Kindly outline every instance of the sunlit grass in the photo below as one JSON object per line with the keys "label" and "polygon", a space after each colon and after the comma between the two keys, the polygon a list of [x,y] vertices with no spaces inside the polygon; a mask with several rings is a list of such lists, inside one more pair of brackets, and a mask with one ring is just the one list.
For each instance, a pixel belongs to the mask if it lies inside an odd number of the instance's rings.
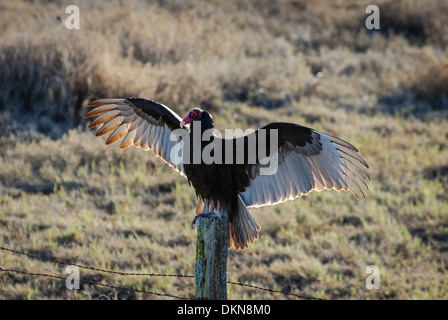
{"label": "sunlit grass", "polygon": [[[366,1],[239,1],[90,2],[70,1],[79,5],[82,15],[82,29],[68,32],[55,18],[64,15],[65,1],[50,5],[22,0],[0,4],[0,63],[3,67],[0,82],[0,237],[3,246],[73,263],[117,271],[171,274],[194,274],[196,231],[190,227],[197,200],[187,181],[151,153],[133,147],[123,151],[116,146],[104,146],[104,138],[95,138],[83,119],[85,102],[97,98],[137,96],[159,100],[181,114],[195,105],[211,110],[218,128],[256,128],[273,121],[295,122],[337,136],[355,145],[369,164],[371,179],[365,200],[356,200],[350,192],[317,192],[277,206],[251,209],[262,226],[259,239],[244,252],[229,250],[228,280],[326,299],[448,299],[448,195],[448,144],[446,50],[446,2],[414,1],[381,1],[378,6],[395,10],[394,15],[381,9],[387,30],[369,34],[364,29]],[[6,299],[158,299],[163,297],[84,284],[80,291],[66,289],[63,281],[10,273],[0,276],[0,297]],[[118,276],[81,269],[81,278],[136,289],[193,298],[193,279]],[[0,251],[0,266],[66,277],[63,266]],[[229,284],[229,299],[289,299],[293,297]],[[367,265],[379,266],[381,289],[369,291],[365,286]]]}

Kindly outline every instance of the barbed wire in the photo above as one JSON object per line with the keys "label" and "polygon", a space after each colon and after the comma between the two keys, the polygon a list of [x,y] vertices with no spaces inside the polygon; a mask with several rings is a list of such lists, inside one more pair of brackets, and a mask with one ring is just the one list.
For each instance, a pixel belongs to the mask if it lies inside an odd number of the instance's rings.
{"label": "barbed wire", "polygon": [[[75,266],[79,268],[85,269],[98,272],[126,276],[140,276],[163,277],[194,278],[194,275],[176,274],[142,273],[127,272],[108,270],[79,264],[71,263],[64,261],[40,256],[0,246],[0,250],[24,256],[31,258],[66,266]],[[182,297],[174,295],[154,292],[112,285],[90,280],[80,280],[80,282],[92,285],[105,287],[113,289],[127,290],[128,291],[167,297],[184,300],[188,300],[189,298]],[[322,300],[322,299],[306,295],[297,294],[286,291],[272,289],[239,282],[227,281],[228,284],[251,288],[265,291],[273,293],[277,293],[292,296],[303,299],[312,300]],[[44,277],[62,280],[67,280],[63,277],[49,274],[39,273],[34,273],[27,271],[5,268],[0,266],[0,271],[3,272],[17,273],[27,275]]]}
{"label": "barbed wire", "polygon": [[4,251],[8,251],[17,254],[40,260],[68,266],[69,265],[84,269],[105,273],[121,275],[128,276],[142,276],[165,277],[180,277],[193,278],[195,277],[190,275],[176,274],[168,274],[146,273],[134,273],[118,271],[108,270],[98,268],[89,266],[85,266],[80,264],[71,263],[64,261],[43,257],[36,255],[19,251],[13,249],[2,247],[0,245],[0,250]]}
{"label": "barbed wire", "polygon": [[[164,293],[160,293],[131,288],[123,287],[112,285],[107,284],[91,280],[85,280],[79,279],[80,282],[92,285],[106,287],[111,289],[115,289],[124,290],[135,292],[155,295],[160,296],[175,298],[177,299],[188,300],[188,298],[178,296]],[[0,272],[6,272],[23,274],[27,275],[58,279],[59,280],[66,280],[66,278],[64,277],[49,274],[39,273],[34,273],[26,271],[11,269],[7,269],[0,266]]]}

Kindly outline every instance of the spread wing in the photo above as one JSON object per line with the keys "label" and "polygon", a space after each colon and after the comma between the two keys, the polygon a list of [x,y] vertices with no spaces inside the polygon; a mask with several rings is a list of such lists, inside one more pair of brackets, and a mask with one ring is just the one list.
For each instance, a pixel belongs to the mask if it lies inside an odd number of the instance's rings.
{"label": "spread wing", "polygon": [[[155,155],[161,158],[178,172],[185,176],[182,158],[182,146],[183,142],[179,141],[180,133],[189,132],[180,127],[181,118],[176,113],[166,106],[151,100],[136,98],[130,98],[128,99],[104,99],[98,100],[88,103],[88,107],[95,107],[87,112],[84,117],[86,118],[98,116],[95,120],[90,123],[89,128],[93,128],[102,125],[96,133],[96,136],[100,136],[110,133],[106,141],[106,145],[112,144],[124,136],[119,146],[121,149],[125,149],[133,145],[146,151],[151,149]],[[175,152],[171,152],[176,145],[180,148]]]}
{"label": "spread wing", "polygon": [[[245,165],[245,170],[249,178],[250,183],[240,195],[247,207],[255,207],[275,204],[294,199],[315,190],[333,189],[338,190],[351,191],[358,199],[360,194],[365,197],[363,188],[369,189],[366,182],[370,178],[367,172],[368,164],[357,154],[358,150],[353,146],[345,141],[309,128],[289,123],[272,123],[261,129],[267,130],[267,135],[272,137],[271,129],[275,129],[278,136],[278,148],[269,152],[264,158],[257,158],[256,163]],[[276,160],[276,170],[266,170],[266,173],[261,174],[261,169],[271,162]],[[261,143],[258,130],[253,133],[257,138],[257,144]]]}

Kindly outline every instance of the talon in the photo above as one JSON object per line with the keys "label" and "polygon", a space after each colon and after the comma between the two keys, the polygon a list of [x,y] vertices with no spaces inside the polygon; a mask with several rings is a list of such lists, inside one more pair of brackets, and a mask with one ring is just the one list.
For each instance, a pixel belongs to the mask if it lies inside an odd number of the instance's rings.
{"label": "talon", "polygon": [[209,207],[209,203],[206,202],[205,211],[196,215],[191,223],[191,226],[193,229],[199,217],[205,217],[209,218],[209,221],[207,223],[207,228],[211,226],[210,225],[212,222],[214,218],[218,218],[222,223],[222,219],[221,210],[219,206],[215,212],[210,211]]}
{"label": "talon", "polygon": [[209,220],[207,224],[207,227],[209,227],[212,222],[214,218],[219,218],[219,219],[222,223],[222,217],[220,213],[216,212],[217,213],[214,213],[208,216],[209,218]]}
{"label": "talon", "polygon": [[197,220],[199,217],[199,215],[196,215],[193,220],[191,224],[191,228],[194,228],[195,225]]}
{"label": "talon", "polygon": [[215,217],[216,214],[212,212],[202,212],[204,213],[200,213],[195,216],[193,220],[191,225],[193,229],[196,222],[199,217],[206,217],[211,218]]}
{"label": "talon", "polygon": [[197,214],[194,218],[191,224],[191,226],[193,229],[196,223],[196,222],[199,217],[205,217],[209,218],[207,225],[208,228],[212,222],[214,218],[218,218],[222,223],[222,218],[220,204],[218,200],[218,204],[216,208],[216,212],[214,212],[210,211],[210,201],[205,200],[205,205],[204,212],[202,213]]}

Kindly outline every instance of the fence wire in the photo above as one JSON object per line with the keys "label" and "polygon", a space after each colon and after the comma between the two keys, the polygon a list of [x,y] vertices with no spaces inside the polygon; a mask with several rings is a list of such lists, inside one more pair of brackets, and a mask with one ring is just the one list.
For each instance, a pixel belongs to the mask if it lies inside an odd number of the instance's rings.
{"label": "fence wire", "polygon": [[[144,273],[126,272],[109,270],[67,262],[56,259],[41,257],[37,255],[24,252],[0,246],[0,250],[2,251],[24,256],[42,261],[49,262],[63,266],[75,266],[79,268],[103,273],[127,276],[138,276],[161,277],[194,278],[194,275],[176,274]],[[147,294],[183,300],[189,300],[190,298],[183,297],[165,293],[161,293],[112,285],[100,282],[89,280],[78,280],[82,283],[114,289],[124,290],[132,292]],[[277,290],[239,282],[227,281],[228,284],[260,290],[269,292],[282,294],[308,300],[322,300],[311,296],[292,293],[287,291]],[[66,280],[66,277],[42,273],[35,273],[23,270],[12,269],[0,266],[0,272],[13,273],[21,274],[30,276],[51,278],[59,280]]]}

